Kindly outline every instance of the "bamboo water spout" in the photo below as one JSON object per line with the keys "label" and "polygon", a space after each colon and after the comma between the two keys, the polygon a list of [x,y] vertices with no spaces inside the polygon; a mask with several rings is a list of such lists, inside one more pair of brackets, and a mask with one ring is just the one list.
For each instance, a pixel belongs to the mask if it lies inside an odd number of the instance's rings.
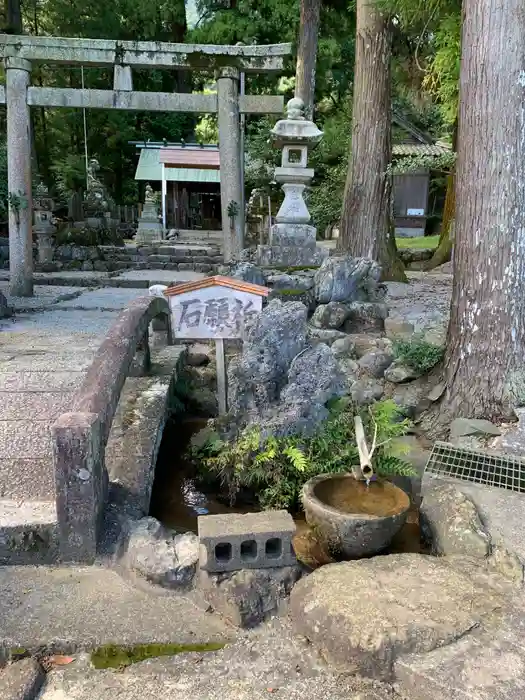
{"label": "bamboo water spout", "polygon": [[367,444],[362,420],[360,416],[355,416],[354,419],[356,442],[359,455],[360,464],[352,466],[352,471],[355,478],[360,481],[365,480],[368,484],[374,476],[374,471],[372,465],[372,457],[375,451],[377,444],[377,424],[375,424],[374,431],[374,435],[371,448],[369,449]]}

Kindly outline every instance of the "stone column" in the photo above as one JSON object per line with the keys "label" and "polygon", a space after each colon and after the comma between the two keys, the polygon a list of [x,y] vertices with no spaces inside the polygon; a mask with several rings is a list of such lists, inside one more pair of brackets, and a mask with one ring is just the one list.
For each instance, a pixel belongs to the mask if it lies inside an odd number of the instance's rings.
{"label": "stone column", "polygon": [[[221,205],[223,234],[224,238],[224,257],[226,262],[238,257],[243,247],[244,237],[244,217],[242,187],[241,140],[239,102],[239,71],[235,68],[223,68],[217,78],[220,167]],[[230,216],[233,207],[237,212],[234,218]]]}
{"label": "stone column", "polygon": [[6,57],[7,144],[9,208],[10,279],[10,293],[15,296],[32,296],[33,292],[32,214],[30,109],[27,103],[27,91],[30,81],[31,64],[26,60],[14,57]]}

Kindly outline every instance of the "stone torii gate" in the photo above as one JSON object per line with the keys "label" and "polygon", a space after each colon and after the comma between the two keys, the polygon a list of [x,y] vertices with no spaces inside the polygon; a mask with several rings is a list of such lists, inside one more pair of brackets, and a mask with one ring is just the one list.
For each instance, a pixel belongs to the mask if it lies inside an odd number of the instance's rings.
{"label": "stone torii gate", "polygon": [[[7,136],[10,256],[10,291],[15,296],[31,296],[33,291],[31,168],[30,107],[64,107],[207,113],[218,113],[221,198],[225,260],[232,260],[243,247],[244,224],[242,168],[240,146],[240,114],[283,114],[283,96],[239,94],[240,73],[269,73],[282,71],[284,57],[291,53],[291,44],[259,46],[228,46],[162,43],[3,35],[1,41],[1,54],[5,61],[6,85],[0,87],[0,104],[7,104]],[[217,94],[187,94],[133,91],[132,68],[200,70],[214,72],[217,78]],[[31,65],[35,62],[50,64],[93,66],[112,66],[114,70],[113,89],[104,90],[31,86],[30,81]]]}

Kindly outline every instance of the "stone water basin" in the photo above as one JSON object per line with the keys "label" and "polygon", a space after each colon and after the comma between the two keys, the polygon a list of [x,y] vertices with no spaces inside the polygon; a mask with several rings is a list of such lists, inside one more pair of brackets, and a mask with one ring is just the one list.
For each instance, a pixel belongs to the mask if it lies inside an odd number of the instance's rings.
{"label": "stone water basin", "polygon": [[305,484],[302,491],[302,496],[306,522],[313,529],[318,540],[334,559],[341,560],[370,556],[378,553],[387,548],[395,536],[405,523],[410,506],[410,500],[405,492],[386,480],[372,481],[369,486],[347,474],[333,474],[314,477]]}

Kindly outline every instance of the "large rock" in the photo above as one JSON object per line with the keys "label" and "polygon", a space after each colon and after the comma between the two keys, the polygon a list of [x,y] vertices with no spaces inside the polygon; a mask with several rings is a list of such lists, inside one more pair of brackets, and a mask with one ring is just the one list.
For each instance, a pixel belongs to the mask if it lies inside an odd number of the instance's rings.
{"label": "large rock", "polygon": [[314,288],[314,282],[313,275],[279,273],[269,275],[266,280],[266,284],[275,290],[296,290],[307,291]]}
{"label": "large rock", "polygon": [[347,306],[347,312],[344,327],[345,331],[349,333],[362,333],[383,331],[388,312],[388,308],[386,304],[377,302],[353,302]]}
{"label": "large rock", "polygon": [[475,581],[447,564],[446,560],[415,554],[398,554],[324,566],[296,584],[290,598],[291,615],[295,631],[310,640],[328,662],[345,671],[385,680],[393,679],[393,663],[405,655],[425,653],[453,642],[472,630],[503,605],[504,599],[500,593]]}
{"label": "large rock", "polygon": [[241,356],[231,361],[228,370],[230,410],[234,413],[247,412],[257,414],[269,408],[272,402],[277,400],[280,389],[285,383],[288,370],[293,359],[307,347],[306,334],[307,308],[302,304],[297,302],[284,304],[278,300],[272,300],[262,312],[256,316],[251,326],[247,331]]}
{"label": "large rock", "polygon": [[312,343],[321,342],[331,346],[336,340],[345,340],[348,336],[340,330],[319,329],[309,325],[307,330],[308,338]]}
{"label": "large rock", "polygon": [[387,381],[400,384],[416,379],[421,375],[417,371],[410,366],[406,364],[400,359],[396,359],[388,368],[384,373],[384,376]]}
{"label": "large rock", "polygon": [[43,668],[35,658],[25,658],[17,662],[10,664],[0,671],[0,697],[3,700],[31,700],[39,695],[39,692],[44,684],[46,679],[46,675]]}
{"label": "large rock", "polygon": [[381,399],[384,394],[384,386],[380,382],[367,378],[361,378],[352,385],[350,392],[352,399],[357,406],[367,406]]}
{"label": "large rock", "polygon": [[234,265],[230,271],[230,276],[253,284],[264,286],[265,282],[263,271],[255,265],[248,262],[242,262]]}
{"label": "large rock", "polygon": [[146,578],[150,582],[172,589],[186,589],[193,587],[199,556],[199,541],[197,536],[190,532],[180,535],[166,529],[155,518],[147,517],[132,523],[130,527],[128,544],[124,560],[129,568]]}
{"label": "large rock", "polygon": [[379,282],[381,274],[381,268],[375,261],[364,258],[356,258],[349,256],[334,257],[326,258],[316,273],[315,278],[315,285],[316,301],[321,304],[332,302],[377,301],[384,298],[385,290]]}
{"label": "large rock", "polygon": [[215,611],[220,613],[236,626],[247,628],[256,626],[273,614],[277,613],[287,598],[295,583],[302,576],[302,568],[300,564],[288,567],[243,570],[231,573],[219,574],[211,574],[201,569],[199,576],[199,584],[205,598]]}
{"label": "large rock", "polygon": [[345,321],[349,312],[348,307],[343,304],[336,302],[330,302],[326,304],[319,305],[315,310],[310,322],[314,327],[322,329],[337,329],[341,327]]}
{"label": "large rock", "polygon": [[287,403],[300,403],[307,401],[323,404],[335,397],[342,396],[345,392],[345,385],[344,378],[338,363],[329,347],[322,342],[300,353],[293,361],[288,372],[288,382],[280,396],[281,400]]}
{"label": "large rock", "polygon": [[280,395],[280,403],[266,419],[260,422],[264,432],[270,432],[275,435],[282,435],[298,433],[312,433],[329,416],[325,404],[331,399],[344,395],[347,390],[347,382],[339,364],[328,346],[320,343],[299,354],[292,362],[288,374],[288,380]]}
{"label": "large rock", "polygon": [[388,350],[374,349],[361,357],[358,361],[359,366],[371,376],[377,378],[382,378],[394,359],[393,354]]}
{"label": "large rock", "polygon": [[420,519],[423,535],[431,544],[433,553],[437,555],[446,555],[461,554],[483,558],[489,555],[491,543],[490,536],[483,527],[474,503],[452,484],[430,482],[425,488],[423,494],[423,499],[420,509]]}
{"label": "large rock", "polygon": [[353,358],[355,355],[355,343],[351,338],[347,337],[336,340],[332,343],[331,348],[332,352],[336,358],[340,359],[348,357]]}

